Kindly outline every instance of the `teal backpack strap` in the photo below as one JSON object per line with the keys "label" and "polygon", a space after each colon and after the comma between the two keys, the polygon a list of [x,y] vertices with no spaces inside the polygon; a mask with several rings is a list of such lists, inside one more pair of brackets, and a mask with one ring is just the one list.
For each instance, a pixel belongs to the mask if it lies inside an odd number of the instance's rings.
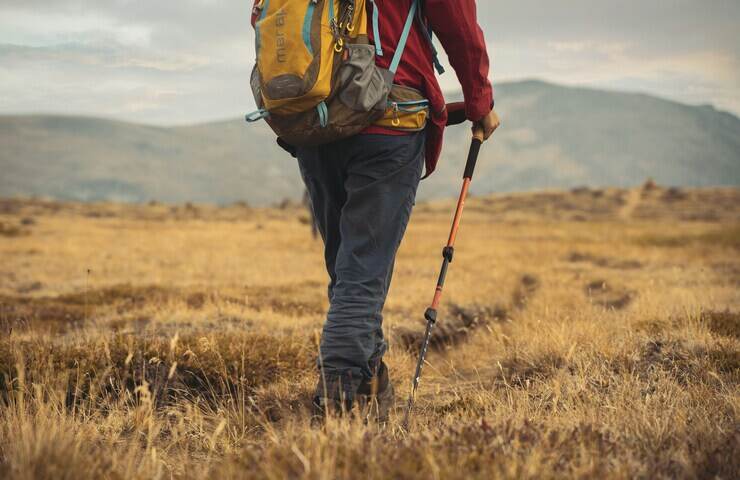
{"label": "teal backpack strap", "polygon": [[373,39],[375,44],[376,54],[378,56],[383,56],[383,53],[379,29],[379,11],[375,0],[371,0],[373,7],[372,17]]}
{"label": "teal backpack strap", "polygon": [[416,15],[416,11],[418,7],[418,0],[413,0],[400,38],[398,42],[394,56],[389,67],[389,71],[395,74],[397,70],[406,45],[411,28]]}
{"label": "teal backpack strap", "polygon": [[323,101],[316,106],[319,119],[320,127],[324,128],[328,125],[329,119],[329,115],[328,108],[325,102]]}
{"label": "teal backpack strap", "polygon": [[246,122],[253,123],[270,116],[269,112],[266,110],[261,108],[257,110],[246,115],[245,118]]}

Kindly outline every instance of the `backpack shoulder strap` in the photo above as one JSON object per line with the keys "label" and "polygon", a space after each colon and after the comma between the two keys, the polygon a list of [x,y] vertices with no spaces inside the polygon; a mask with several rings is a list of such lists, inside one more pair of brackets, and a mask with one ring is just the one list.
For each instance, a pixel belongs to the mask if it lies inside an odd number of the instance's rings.
{"label": "backpack shoulder strap", "polygon": [[417,16],[422,28],[423,28],[426,33],[425,37],[429,45],[432,52],[432,62],[438,74],[441,75],[446,72],[439,59],[438,52],[433,41],[433,32],[431,27],[425,18],[424,13],[425,9],[424,0],[420,0],[420,5],[417,11]]}
{"label": "backpack shoulder strap", "polygon": [[415,18],[419,0],[413,0],[401,35],[398,42],[394,56],[389,67],[389,71],[395,74],[397,70],[407,42],[409,34]]}
{"label": "backpack shoulder strap", "polygon": [[373,37],[375,44],[376,56],[383,56],[383,52],[381,43],[381,39],[379,29],[379,11],[375,0],[369,0],[372,4],[372,21]]}

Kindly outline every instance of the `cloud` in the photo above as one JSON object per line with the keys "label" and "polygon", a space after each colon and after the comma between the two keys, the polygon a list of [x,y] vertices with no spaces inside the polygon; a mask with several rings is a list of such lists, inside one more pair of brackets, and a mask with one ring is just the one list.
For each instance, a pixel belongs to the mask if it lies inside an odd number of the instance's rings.
{"label": "cloud", "polygon": [[89,11],[76,14],[71,12],[43,11],[9,8],[0,8],[3,14],[0,18],[0,41],[31,46],[47,46],[60,43],[112,41],[121,44],[143,46],[149,44],[152,32],[152,27],[145,24],[132,23],[128,24],[121,23],[118,19],[99,13]]}
{"label": "cloud", "polygon": [[560,54],[570,54],[574,53],[581,54],[592,54],[596,53],[602,55],[609,55],[622,54],[631,46],[625,42],[596,42],[592,41],[550,41],[546,43],[546,48]]}
{"label": "cloud", "polygon": [[582,85],[627,90],[644,91],[687,103],[713,103],[730,110],[740,113],[740,59],[730,52],[710,50],[698,51],[679,51],[668,53],[655,53],[633,44],[589,41],[573,42],[550,42],[540,43],[532,41],[515,44],[504,44],[490,45],[490,50],[495,52],[494,64],[492,69],[494,80],[512,80],[544,76],[550,80],[571,85]]}
{"label": "cloud", "polygon": [[92,66],[103,68],[124,69],[139,69],[156,70],[164,72],[188,72],[208,65],[210,61],[207,57],[192,55],[185,53],[170,53],[158,52],[143,48],[128,47],[113,41],[99,43],[90,41],[82,43],[69,43],[40,47],[33,47],[17,45],[0,44],[0,60],[9,68],[23,69],[29,64],[46,63],[65,63],[69,65]]}

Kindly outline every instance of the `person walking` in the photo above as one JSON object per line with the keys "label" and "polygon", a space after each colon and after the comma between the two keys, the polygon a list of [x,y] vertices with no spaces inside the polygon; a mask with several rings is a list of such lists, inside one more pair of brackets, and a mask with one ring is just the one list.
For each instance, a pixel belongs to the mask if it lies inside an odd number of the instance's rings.
{"label": "person walking", "polygon": [[[383,332],[383,308],[390,287],[396,254],[410,218],[420,180],[434,171],[439,158],[448,114],[442,92],[435,75],[435,67],[440,71],[430,33],[434,32],[443,47],[462,87],[467,119],[488,139],[500,124],[493,103],[493,91],[489,78],[489,60],[483,33],[478,23],[475,0],[369,0],[361,3],[373,25],[367,27],[368,43],[374,47],[376,67],[393,72],[392,107],[384,117],[351,136],[326,143],[293,147],[324,246],[324,258],[329,278],[328,293],[330,306],[323,326],[318,355],[318,376],[312,403],[318,415],[325,415],[327,410],[348,411],[355,405],[372,405],[377,419],[384,422],[395,400],[388,367],[382,359],[388,347]],[[261,11],[256,7],[253,20],[259,22]],[[425,100],[414,100],[416,94]]]}

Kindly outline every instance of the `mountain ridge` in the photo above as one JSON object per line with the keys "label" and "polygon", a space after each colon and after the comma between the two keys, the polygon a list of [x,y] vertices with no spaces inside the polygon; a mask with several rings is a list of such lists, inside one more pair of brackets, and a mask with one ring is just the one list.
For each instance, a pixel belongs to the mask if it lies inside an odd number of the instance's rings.
{"label": "mountain ridge", "polygon": [[[492,141],[484,146],[472,190],[473,194],[581,186],[636,186],[650,176],[660,184],[689,186],[740,185],[740,118],[707,105],[693,106],[642,93],[629,93],[559,85],[537,80],[497,84],[496,103],[503,125]],[[228,203],[241,200],[258,206],[275,203],[285,198],[298,199],[302,190],[296,162],[275,144],[274,136],[265,123],[247,125],[241,120],[218,120],[201,124],[165,127],[90,116],[24,115],[0,115],[0,196],[42,196],[70,200],[94,200]],[[419,193],[420,200],[456,196],[469,138],[468,128],[454,127],[448,130],[439,169],[428,179],[423,181]]]}

